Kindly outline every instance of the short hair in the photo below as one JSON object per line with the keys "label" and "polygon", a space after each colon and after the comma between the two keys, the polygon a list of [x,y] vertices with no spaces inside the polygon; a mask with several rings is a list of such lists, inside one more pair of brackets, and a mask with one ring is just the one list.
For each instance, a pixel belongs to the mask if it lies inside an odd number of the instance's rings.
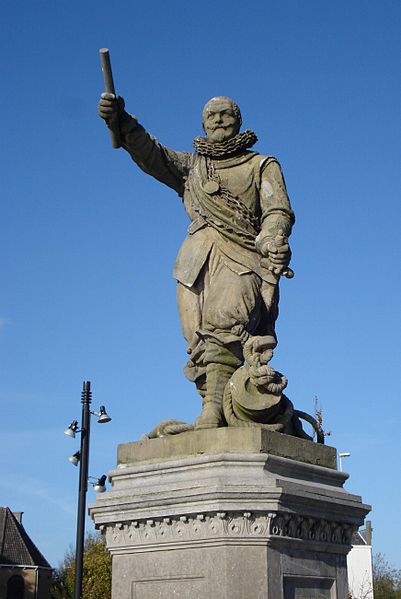
{"label": "short hair", "polygon": [[242,124],[242,116],[239,107],[236,103],[236,102],[229,98],[225,96],[217,96],[212,98],[205,104],[205,105],[202,112],[202,124],[204,124],[205,117],[205,113],[208,107],[212,102],[217,101],[225,101],[231,104],[234,114],[239,123],[240,128]]}

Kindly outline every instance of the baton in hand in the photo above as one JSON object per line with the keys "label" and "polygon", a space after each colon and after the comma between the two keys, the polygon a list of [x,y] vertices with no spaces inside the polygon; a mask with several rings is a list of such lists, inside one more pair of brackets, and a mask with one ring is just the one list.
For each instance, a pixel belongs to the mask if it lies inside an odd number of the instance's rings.
{"label": "baton in hand", "polygon": [[[104,78],[105,90],[108,93],[115,95],[115,90],[112,73],[110,59],[109,50],[106,48],[102,48],[99,50],[102,69]],[[113,119],[109,123],[110,132],[112,143],[112,148],[117,148],[121,147],[120,130],[119,132],[118,120]]]}

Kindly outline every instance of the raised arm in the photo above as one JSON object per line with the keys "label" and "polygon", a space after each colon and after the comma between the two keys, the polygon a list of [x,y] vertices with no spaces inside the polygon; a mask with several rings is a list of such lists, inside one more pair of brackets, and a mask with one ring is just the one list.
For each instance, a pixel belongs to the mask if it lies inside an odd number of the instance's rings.
{"label": "raised arm", "polygon": [[192,153],[174,151],[162,145],[139,124],[136,118],[126,112],[123,98],[110,94],[102,93],[99,103],[99,115],[107,124],[117,118],[118,119],[122,146],[142,170],[173,189],[181,196],[183,195],[185,178],[188,174]]}

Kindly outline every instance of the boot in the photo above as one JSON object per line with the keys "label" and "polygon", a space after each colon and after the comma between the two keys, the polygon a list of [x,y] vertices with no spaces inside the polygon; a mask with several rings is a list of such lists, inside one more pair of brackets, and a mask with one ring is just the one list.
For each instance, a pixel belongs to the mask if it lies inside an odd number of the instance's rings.
{"label": "boot", "polygon": [[235,367],[216,363],[207,364],[206,371],[206,394],[202,402],[202,412],[195,422],[195,430],[221,427],[225,425],[222,403],[225,387],[227,383],[236,369]]}
{"label": "boot", "polygon": [[196,387],[197,390],[202,399],[202,404],[203,404],[206,394],[206,373],[196,379],[195,383]]}

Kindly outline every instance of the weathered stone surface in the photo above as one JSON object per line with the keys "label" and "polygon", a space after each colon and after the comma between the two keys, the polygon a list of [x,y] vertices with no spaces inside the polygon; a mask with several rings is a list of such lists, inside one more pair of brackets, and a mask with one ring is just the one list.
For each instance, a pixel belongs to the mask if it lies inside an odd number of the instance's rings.
{"label": "weathered stone surface", "polygon": [[[105,536],[108,548],[113,556],[113,599],[164,597],[231,599],[290,599],[302,596],[347,599],[346,558],[353,530],[362,523],[369,507],[363,504],[360,497],[349,493],[342,486],[348,475],[335,469],[272,454],[268,449],[285,441],[285,435],[244,429],[223,429],[184,433],[177,437],[120,445],[118,467],[109,474],[113,489],[99,496],[89,510],[96,525]],[[328,450],[333,457],[332,449],[308,443],[315,450]],[[294,441],[304,442],[290,437],[292,449]]]}
{"label": "weathered stone surface", "polygon": [[[189,358],[185,368],[186,375],[196,386],[202,399],[202,413],[195,423],[195,429],[206,429],[238,423],[228,403],[227,416],[223,407],[224,391],[233,374],[244,362],[247,342],[252,358],[252,383],[276,385],[281,383],[266,364],[272,356],[272,348],[276,346],[275,324],[278,314],[280,276],[293,277],[293,271],[288,267],[291,257],[288,241],[295,220],[280,165],[276,158],[250,150],[258,139],[251,130],[241,131],[242,119],[239,107],[233,100],[223,96],[214,97],[205,105],[202,115],[202,125],[207,137],[196,137],[193,142],[195,152],[179,152],[162,145],[139,124],[136,118],[126,112],[124,99],[106,92],[100,98],[99,113],[119,142],[141,169],[178,193],[181,197],[191,224],[177,257],[174,272],[178,285],[177,291],[178,307]],[[262,423],[282,432],[305,438],[297,416],[289,413],[291,406],[288,402],[282,410],[276,411],[271,423],[264,411]]]}
{"label": "weathered stone surface", "polygon": [[186,432],[179,435],[122,444],[118,448],[118,464],[137,464],[155,461],[160,462],[168,459],[186,456],[211,455],[222,453],[240,453],[249,452],[275,455],[311,464],[332,468],[336,469],[336,448],[313,443],[309,441],[267,430],[252,428],[219,428],[214,429]]}
{"label": "weathered stone surface", "polygon": [[[176,152],[160,144],[126,111],[123,99],[110,94],[102,95],[98,113],[121,139],[121,144],[144,171],[175,190],[182,199],[191,223],[173,270],[178,283],[178,306],[189,358],[184,372],[195,385],[202,399],[202,413],[194,425],[168,420],[155,427],[147,440],[119,445],[117,468],[109,474],[113,489],[98,497],[89,510],[97,528],[101,529],[113,558],[113,599],[301,599],[347,599],[346,556],[353,530],[361,524],[370,507],[342,488],[347,475],[336,470],[336,450],[322,445],[324,437],[321,425],[305,413],[297,411],[283,393],[288,379],[269,365],[276,344],[275,323],[278,313],[278,285],[281,276],[294,276],[288,266],[291,256],[288,241],[294,220],[279,162],[275,159],[249,150],[257,140],[253,131],[240,132],[242,121],[238,106],[229,98],[217,97],[208,102],[203,111],[203,126],[207,137],[194,139],[195,152]],[[315,429],[320,445],[313,444],[301,427],[300,418],[308,421]],[[177,435],[160,439],[165,434]]]}

